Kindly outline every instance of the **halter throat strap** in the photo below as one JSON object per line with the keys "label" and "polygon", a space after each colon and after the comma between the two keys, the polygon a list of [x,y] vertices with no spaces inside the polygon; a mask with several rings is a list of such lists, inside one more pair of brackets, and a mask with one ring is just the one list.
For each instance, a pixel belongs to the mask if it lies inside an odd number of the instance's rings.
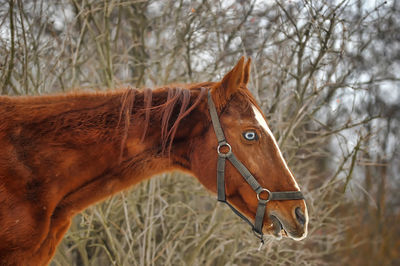
{"label": "halter throat strap", "polygon": [[[232,210],[236,214],[253,228],[251,229],[261,241],[262,245],[264,243],[262,230],[264,217],[267,203],[272,200],[292,200],[305,199],[300,191],[271,192],[267,189],[262,187],[250,172],[233,153],[230,145],[227,141],[224,134],[219,120],[217,111],[211,95],[210,89],[208,92],[208,104],[213,127],[218,141],[217,154],[218,154],[217,169],[217,187],[218,201],[222,202],[228,205]],[[256,212],[254,224],[227,201],[225,190],[225,168],[226,160],[227,158],[238,171],[255,192],[258,200],[258,204]],[[264,192],[268,194],[268,198],[264,199],[259,195]],[[226,152],[222,152],[221,149],[225,147],[229,150]]]}

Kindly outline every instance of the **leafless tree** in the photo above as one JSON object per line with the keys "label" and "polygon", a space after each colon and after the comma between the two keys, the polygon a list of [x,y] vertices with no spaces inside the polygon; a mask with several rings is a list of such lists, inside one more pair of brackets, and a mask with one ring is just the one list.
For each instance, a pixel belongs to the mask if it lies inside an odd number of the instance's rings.
{"label": "leafless tree", "polygon": [[261,252],[256,252],[257,244],[245,225],[211,197],[195,180],[180,173],[164,175],[146,182],[103,203],[93,207],[76,217],[67,236],[60,247],[52,265],[286,265],[322,265],[326,264],[393,265],[400,263],[400,198],[397,192],[400,187],[399,167],[400,89],[400,5],[398,1],[368,1],[354,0],[332,1],[265,1],[247,0],[216,1],[128,0],[100,1],[88,0],[36,1],[9,0],[0,4],[0,92],[9,95],[30,95],[77,90],[107,90],[131,85],[137,87],[186,82],[218,80],[242,54],[253,58],[251,89],[264,110],[288,162],[305,192],[311,217],[309,237],[301,242],[268,240]]}

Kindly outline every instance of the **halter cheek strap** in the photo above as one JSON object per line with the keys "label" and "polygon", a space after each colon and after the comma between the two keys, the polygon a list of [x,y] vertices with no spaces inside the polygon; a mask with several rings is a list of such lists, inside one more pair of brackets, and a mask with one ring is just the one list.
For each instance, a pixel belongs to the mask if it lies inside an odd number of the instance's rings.
{"label": "halter cheek strap", "polygon": [[[267,203],[272,200],[294,200],[305,199],[300,191],[271,192],[267,189],[262,187],[250,172],[237,158],[232,151],[230,144],[226,141],[218,116],[215,105],[212,99],[211,92],[208,90],[208,101],[209,109],[213,126],[218,142],[217,152],[218,156],[217,167],[217,187],[218,201],[222,202],[228,205],[232,210],[236,214],[251,226],[254,233],[260,239],[262,244],[264,243],[262,230],[264,217]],[[258,200],[258,204],[256,212],[254,224],[227,201],[226,202],[225,183],[225,168],[226,160],[227,158],[256,193],[256,196]],[[261,198],[260,194],[264,192],[268,193],[268,198],[266,199]],[[229,151],[225,152],[221,151],[222,147],[227,147]]]}

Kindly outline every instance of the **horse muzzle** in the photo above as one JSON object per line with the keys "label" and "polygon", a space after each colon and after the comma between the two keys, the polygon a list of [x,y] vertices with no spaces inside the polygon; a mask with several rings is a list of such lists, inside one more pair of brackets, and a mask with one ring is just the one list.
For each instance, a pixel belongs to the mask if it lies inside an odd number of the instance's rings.
{"label": "horse muzzle", "polygon": [[289,217],[276,210],[267,211],[269,220],[269,226],[266,226],[266,231],[277,239],[281,239],[283,237],[288,237],[294,240],[299,241],[303,239],[307,236],[308,230],[308,215],[307,208],[304,204],[304,207],[294,207]]}

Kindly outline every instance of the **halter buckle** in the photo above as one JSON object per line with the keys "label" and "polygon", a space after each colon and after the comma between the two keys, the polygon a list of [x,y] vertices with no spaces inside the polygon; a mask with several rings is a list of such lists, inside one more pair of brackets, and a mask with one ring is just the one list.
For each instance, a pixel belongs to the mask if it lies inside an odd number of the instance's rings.
{"label": "halter buckle", "polygon": [[[266,188],[263,188],[257,193],[257,197],[258,201],[265,204],[271,200],[272,193],[267,189]],[[263,192],[267,192],[268,194],[268,198],[266,199],[262,199],[260,196],[260,194]]]}
{"label": "halter buckle", "polygon": [[[232,149],[229,143],[225,142],[221,142],[221,144],[220,142],[217,148],[217,152],[219,156],[227,158],[225,157],[227,157],[231,155],[232,151]],[[229,151],[225,153],[221,152],[221,148],[225,146],[229,148]]]}

